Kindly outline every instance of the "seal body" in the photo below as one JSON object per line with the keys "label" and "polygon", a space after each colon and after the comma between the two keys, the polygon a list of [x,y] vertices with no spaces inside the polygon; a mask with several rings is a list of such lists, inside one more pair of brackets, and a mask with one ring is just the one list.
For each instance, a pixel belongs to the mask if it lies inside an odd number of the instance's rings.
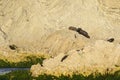
{"label": "seal body", "polygon": [[77,28],[72,26],[71,27],[70,25],[69,30],[77,31]]}
{"label": "seal body", "polygon": [[114,40],[114,38],[111,38],[106,41],[110,42],[113,42]]}
{"label": "seal body", "polygon": [[78,28],[71,26],[70,25],[69,30],[71,30],[75,31],[84,36],[87,38],[90,38],[89,34],[84,30],[80,29],[82,28]]}
{"label": "seal body", "polygon": [[80,28],[78,28],[77,31],[78,33],[88,38],[90,38],[90,37],[87,32],[83,30]]}
{"label": "seal body", "polygon": [[10,47],[9,48],[12,50],[16,50],[17,48],[17,46],[13,44],[8,46]]}

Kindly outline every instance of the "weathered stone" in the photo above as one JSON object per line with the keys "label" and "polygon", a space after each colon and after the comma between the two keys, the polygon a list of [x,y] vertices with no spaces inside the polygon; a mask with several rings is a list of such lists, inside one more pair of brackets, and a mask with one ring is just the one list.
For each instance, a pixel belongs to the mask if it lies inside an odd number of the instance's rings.
{"label": "weathered stone", "polygon": [[[52,55],[54,55],[58,54],[62,52],[66,52],[72,49],[71,44],[72,46],[74,42],[73,35],[76,34],[65,30],[69,29],[67,28],[72,25],[73,26],[77,26],[88,32],[92,40],[93,39],[107,39],[107,38],[112,36],[117,40],[119,40],[120,29],[119,24],[120,26],[120,16],[119,12],[120,12],[119,8],[120,8],[118,0],[88,0],[90,1],[82,0],[75,0],[77,1],[71,0],[21,0],[8,0],[10,1],[5,0],[1,0],[0,3],[0,31],[0,46],[7,46],[11,44],[12,43],[16,44],[20,49],[21,50],[29,52],[34,52],[34,53],[38,52],[42,52],[49,53]],[[78,38],[76,41],[78,40],[79,43],[79,39]],[[59,39],[57,42],[57,38]],[[78,46],[74,47],[77,48]],[[59,33],[58,35],[56,34]],[[77,44],[76,42],[74,43]],[[63,45],[62,47],[60,46]]]}
{"label": "weathered stone", "polygon": [[[37,67],[39,67],[38,71],[34,72],[35,68],[32,71],[34,75],[38,75],[45,72],[50,73],[60,74],[62,73],[66,74],[69,72],[80,71],[88,73],[95,70],[99,69],[100,72],[103,72],[105,70],[110,70],[107,68],[112,68],[116,67],[114,65],[120,66],[119,59],[119,52],[120,48],[118,43],[120,42],[120,26],[119,28],[120,22],[120,4],[119,6],[120,1],[118,0],[0,0],[0,55],[2,59],[7,59],[13,61],[17,61],[22,60],[19,55],[24,55],[22,54],[16,54],[15,50],[11,50],[7,47],[13,43],[19,47],[18,53],[41,53],[48,54],[53,57],[49,59],[44,61],[43,66],[38,65]],[[91,39],[87,39],[83,36],[78,34],[78,33],[68,30],[68,27],[72,25],[73,26],[77,26],[82,29],[86,31],[88,31],[83,33],[89,38]],[[109,42],[105,40],[111,37],[111,35],[115,39],[114,43],[109,43]],[[69,56],[61,62],[61,61],[66,54]],[[11,54],[15,51],[15,55]],[[76,51],[76,50],[80,50],[81,51]]]}
{"label": "weathered stone", "polygon": [[[65,54],[62,53],[60,54],[54,58],[47,59],[43,62],[43,66],[44,67],[40,68],[42,72],[46,73],[47,74],[51,73],[51,74],[55,75],[59,75],[63,74],[66,75],[78,72],[80,73],[87,74],[87,75],[96,71],[101,72],[99,73],[103,73],[106,72],[109,68],[111,72],[115,71],[116,68],[118,68],[114,65],[120,65],[119,63],[120,59],[119,61],[120,52],[119,54],[118,52],[120,48],[120,45],[116,45],[112,43],[110,43],[106,41],[100,40],[98,40],[94,42],[87,46],[85,46],[83,50],[78,52],[79,51],[73,50],[68,52],[67,54],[68,55],[66,59],[65,60],[61,62],[61,59],[65,56],[67,55]],[[34,70],[32,73],[34,74]],[[46,70],[45,72],[43,71]],[[41,74],[40,72],[39,75]],[[57,74],[54,74],[55,73]]]}

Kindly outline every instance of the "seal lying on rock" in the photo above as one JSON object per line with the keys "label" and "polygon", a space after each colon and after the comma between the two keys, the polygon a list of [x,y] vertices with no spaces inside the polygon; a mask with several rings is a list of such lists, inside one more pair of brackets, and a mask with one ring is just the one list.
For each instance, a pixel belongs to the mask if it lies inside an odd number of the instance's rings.
{"label": "seal lying on rock", "polygon": [[72,26],[71,27],[70,25],[69,30],[77,31],[77,28]]}
{"label": "seal lying on rock", "polygon": [[17,48],[17,46],[13,44],[8,46],[10,47],[9,48],[12,50],[16,50]]}
{"label": "seal lying on rock", "polygon": [[70,25],[69,30],[71,30],[75,31],[84,36],[87,38],[91,38],[90,37],[87,32],[81,29],[82,28],[78,28],[71,26]]}
{"label": "seal lying on rock", "polygon": [[114,40],[114,38],[111,38],[106,41],[110,42],[113,42]]}
{"label": "seal lying on rock", "polygon": [[69,55],[65,55],[61,60],[62,63],[68,56]]}

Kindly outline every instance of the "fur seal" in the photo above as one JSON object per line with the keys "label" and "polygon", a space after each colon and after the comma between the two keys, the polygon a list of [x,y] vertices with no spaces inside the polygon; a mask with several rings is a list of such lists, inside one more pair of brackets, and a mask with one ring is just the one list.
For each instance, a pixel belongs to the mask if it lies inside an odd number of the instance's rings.
{"label": "fur seal", "polygon": [[68,56],[69,55],[65,55],[61,60],[62,63]]}
{"label": "fur seal", "polygon": [[71,27],[70,25],[69,30],[77,31],[77,28],[72,26]]}
{"label": "fur seal", "polygon": [[83,30],[80,28],[78,28],[77,31],[78,33],[88,38],[90,38],[90,37],[87,32]]}
{"label": "fur seal", "polygon": [[114,38],[111,38],[106,41],[110,42],[113,42],[114,40]]}
{"label": "fur seal", "polygon": [[8,46],[10,47],[9,48],[12,50],[16,50],[17,48],[17,46],[13,44]]}
{"label": "fur seal", "polygon": [[75,31],[84,36],[87,38],[90,38],[89,34],[84,30],[81,29],[83,28],[78,28],[71,26],[70,25],[69,30],[71,30]]}

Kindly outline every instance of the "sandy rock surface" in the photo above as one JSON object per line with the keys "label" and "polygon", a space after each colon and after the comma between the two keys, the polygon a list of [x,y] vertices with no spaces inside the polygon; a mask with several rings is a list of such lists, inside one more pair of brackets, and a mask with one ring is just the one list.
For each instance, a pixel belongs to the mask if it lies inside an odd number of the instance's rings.
{"label": "sandy rock surface", "polygon": [[[57,56],[56,57],[44,60],[43,64],[41,67],[39,64],[39,70],[36,69],[36,66],[38,66],[38,63],[37,65],[33,65],[31,68],[31,73],[32,71],[33,76],[38,76],[38,72],[39,74],[39,75],[44,73],[48,74],[59,75],[63,74],[66,75],[73,73],[72,72],[76,73],[89,74],[97,71],[98,72],[104,73],[105,72],[108,70],[108,71],[112,71],[112,72],[116,70],[120,65],[119,61],[120,55],[118,51],[120,50],[120,45],[118,44],[114,44],[106,41],[100,40],[98,40],[93,43],[89,45],[84,47],[84,49],[80,50],[74,50],[67,52],[69,53],[64,54],[62,53]],[[36,70],[37,72],[37,73],[35,72]],[[100,45],[102,46],[99,46]],[[66,56],[68,57],[65,57]]]}
{"label": "sandy rock surface", "polygon": [[[33,52],[42,52],[49,53],[53,55],[59,53],[68,51],[72,49],[71,44],[72,46],[72,44],[74,40],[78,41],[82,39],[75,40],[77,39],[73,39],[74,34],[77,34],[70,31],[68,31],[68,27],[71,26],[79,27],[88,32],[92,40],[93,39],[106,39],[110,37],[114,37],[117,41],[118,40],[120,39],[119,33],[120,35],[120,26],[119,28],[120,22],[120,13],[119,15],[120,9],[119,11],[120,6],[119,5],[120,1],[118,0],[88,0],[75,0],[77,1],[71,0],[0,0],[0,47],[7,47],[8,49],[8,45],[13,44],[14,44],[20,48],[21,50]],[[63,44],[66,44],[61,47],[59,47]],[[84,40],[83,43],[81,42],[79,43],[83,44],[84,44]],[[71,48],[67,47],[70,46]],[[50,47],[49,48],[49,49],[46,48]]]}
{"label": "sandy rock surface", "polygon": [[[39,75],[41,72],[48,71],[48,73],[51,73],[57,70],[62,70],[59,73],[66,71],[64,74],[68,71],[81,71],[85,69],[86,69],[86,71],[94,71],[93,68],[98,69],[97,67],[100,67],[99,70],[106,70],[108,66],[110,68],[116,67],[115,66],[115,65],[119,66],[119,56],[120,30],[120,1],[118,0],[0,0],[0,54],[4,53],[8,57],[10,52],[15,53],[13,52],[22,53],[41,53],[48,54],[53,57],[53,59],[45,60],[43,64],[43,68],[42,66],[38,64],[39,69],[37,73],[34,67],[37,65],[32,66],[31,70],[33,73],[33,75]],[[89,39],[75,31],[69,30],[69,26],[73,26],[78,28],[82,28],[84,30],[90,35],[90,39]],[[18,49],[12,50],[11,50],[9,46],[14,44],[17,48]],[[69,54],[67,58],[61,62],[62,57],[66,55],[67,54]],[[111,39],[109,38],[114,38],[114,41],[111,43],[106,40]],[[74,52],[69,52],[71,51],[76,51]]]}

